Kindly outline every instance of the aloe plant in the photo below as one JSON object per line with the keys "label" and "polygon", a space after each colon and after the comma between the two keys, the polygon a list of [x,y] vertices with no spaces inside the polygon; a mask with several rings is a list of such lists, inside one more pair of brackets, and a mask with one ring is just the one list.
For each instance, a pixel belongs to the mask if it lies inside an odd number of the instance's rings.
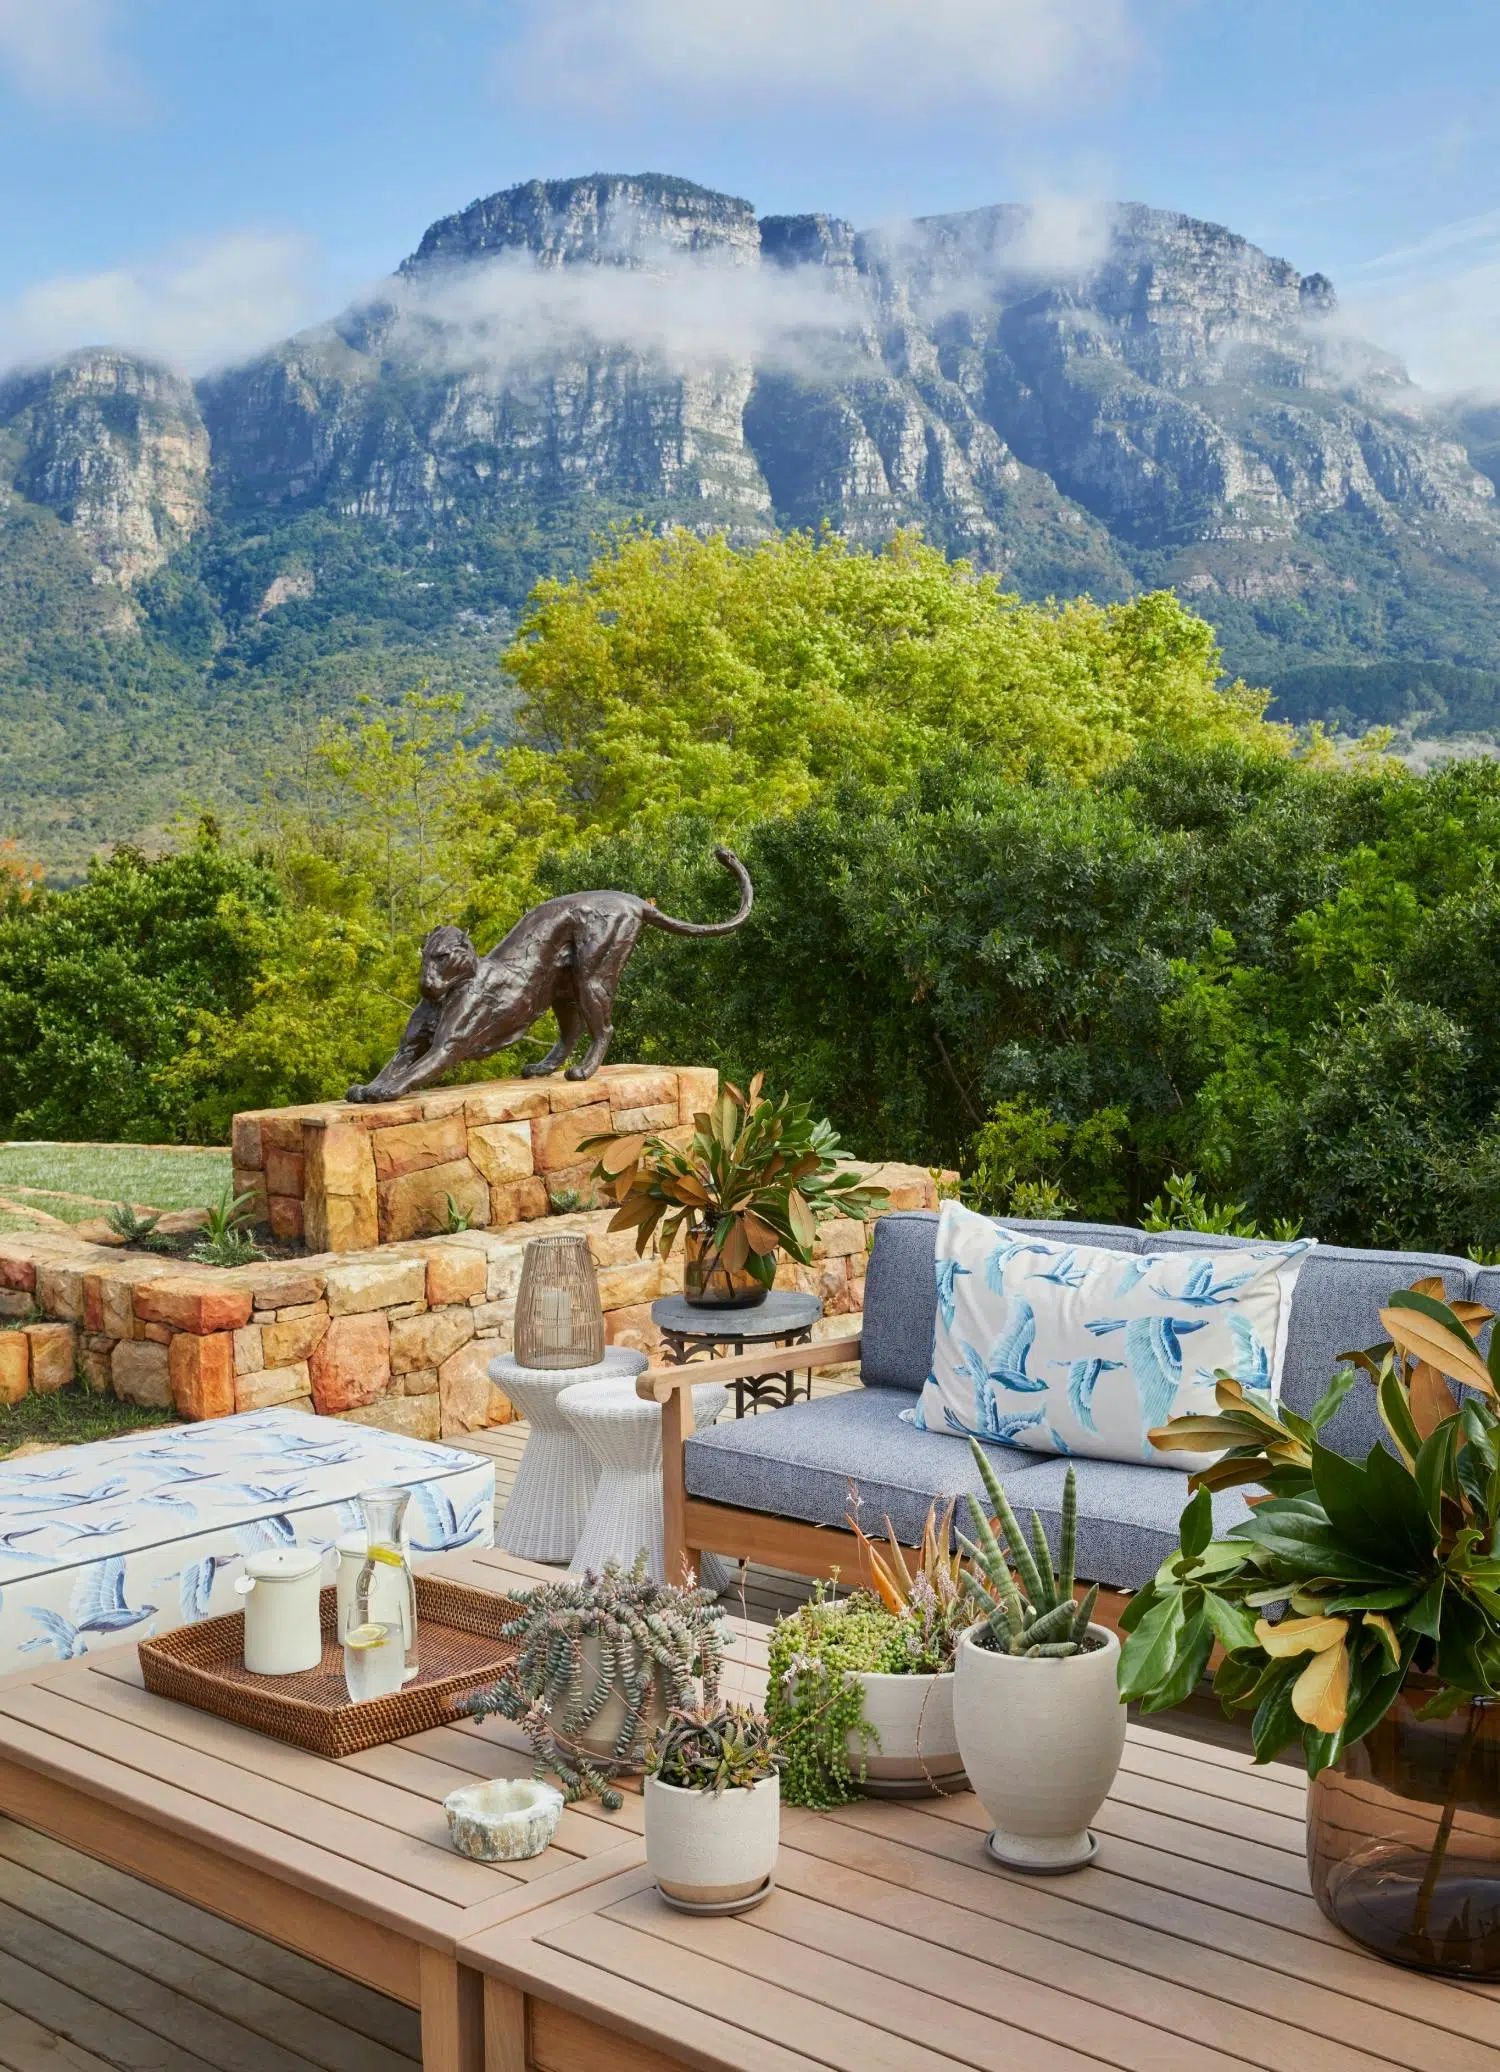
{"label": "aloe plant", "polygon": [[1032,1512],[1029,1544],[983,1449],[971,1438],[970,1445],[1003,1538],[997,1537],[977,1500],[968,1498],[976,1529],[973,1541],[960,1532],[959,1539],[973,1566],[963,1574],[964,1588],[980,1617],[975,1642],[996,1652],[1035,1658],[1065,1658],[1093,1650],[1099,1643],[1089,1630],[1099,1591],[1096,1583],[1076,1603],[1074,1598],[1077,1534],[1077,1492],[1075,1471],[1068,1467],[1063,1491],[1059,1564],[1055,1567],[1039,1514]]}
{"label": "aloe plant", "polygon": [[646,1767],[663,1784],[720,1795],[727,1789],[747,1789],[778,1773],[781,1760],[776,1741],[763,1714],[746,1705],[716,1702],[674,1708],[648,1747]]}

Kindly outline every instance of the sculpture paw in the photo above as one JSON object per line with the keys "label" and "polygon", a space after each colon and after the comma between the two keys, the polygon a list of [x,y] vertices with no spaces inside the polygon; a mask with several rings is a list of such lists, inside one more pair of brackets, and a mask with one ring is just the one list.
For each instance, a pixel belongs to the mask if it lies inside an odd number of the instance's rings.
{"label": "sculpture paw", "polygon": [[521,1069],[521,1077],[526,1078],[541,1076],[550,1076],[555,1068],[544,1059],[529,1061]]}
{"label": "sculpture paw", "polygon": [[564,1076],[571,1081],[583,1081],[592,1077],[594,1068],[584,1065],[576,1065],[568,1068]]}
{"label": "sculpture paw", "polygon": [[356,1084],[349,1087],[345,1097],[348,1102],[358,1104],[367,1101],[371,1095],[367,1084]]}

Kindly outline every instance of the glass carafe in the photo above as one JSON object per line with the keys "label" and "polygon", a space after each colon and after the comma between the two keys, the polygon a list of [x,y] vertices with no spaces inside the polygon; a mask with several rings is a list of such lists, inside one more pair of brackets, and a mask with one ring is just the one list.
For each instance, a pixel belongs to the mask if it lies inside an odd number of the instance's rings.
{"label": "glass carafe", "polygon": [[406,1635],[405,1683],[418,1675],[417,1610],[413,1575],[402,1541],[402,1527],[411,1492],[405,1487],[387,1486],[361,1492],[359,1499],[364,1518],[367,1546],[366,1559],[355,1584],[353,1624],[401,1622]]}

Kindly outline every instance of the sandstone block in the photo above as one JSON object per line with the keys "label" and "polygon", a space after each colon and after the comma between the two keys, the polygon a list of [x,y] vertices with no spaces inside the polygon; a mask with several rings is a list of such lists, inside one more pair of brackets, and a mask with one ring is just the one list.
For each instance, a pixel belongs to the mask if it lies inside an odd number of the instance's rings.
{"label": "sandstone block", "polygon": [[419,1256],[397,1256],[388,1258],[350,1261],[328,1269],[325,1279],[326,1304],[331,1315],[336,1318],[359,1312],[373,1311],[425,1298],[426,1262]]}
{"label": "sandstone block", "polygon": [[601,1302],[605,1311],[649,1303],[662,1293],[661,1262],[652,1254],[643,1259],[600,1268],[597,1273]]}
{"label": "sandstone block", "polygon": [[555,1213],[573,1215],[592,1211],[602,1198],[594,1177],[592,1163],[582,1162],[547,1173],[544,1177],[550,1204]]}
{"label": "sandstone block", "polygon": [[398,1320],[425,1314],[428,1306],[424,1301],[393,1306],[386,1311],[389,1321],[393,1324]]}
{"label": "sandstone block", "polygon": [[245,1197],[242,1202],[242,1212],[254,1226],[261,1226],[269,1223],[269,1197],[265,1174],[262,1170],[237,1167],[233,1168],[233,1190],[236,1197]]}
{"label": "sandstone block", "polygon": [[323,1203],[319,1222],[311,1200],[305,1204],[305,1231],[308,1242],[329,1253],[338,1254],[369,1249],[379,1242],[379,1222],[378,1201],[372,1189],[369,1199],[331,1194]]}
{"label": "sandstone block", "polygon": [[169,1347],[169,1379],[173,1403],[180,1415],[193,1422],[231,1415],[236,1408],[233,1334],[226,1331],[202,1336],[185,1332],[176,1334]]}
{"label": "sandstone block", "polygon": [[441,1437],[440,1398],[436,1392],[414,1397],[400,1395],[388,1396],[373,1404],[339,1413],[347,1421],[370,1427],[391,1431],[410,1438],[433,1441]]}
{"label": "sandstone block", "polygon": [[234,1362],[236,1377],[242,1377],[262,1370],[265,1366],[262,1329],[253,1323],[238,1330],[233,1334],[234,1344]]}
{"label": "sandstone block", "polygon": [[367,1133],[418,1122],[423,1119],[423,1102],[420,1096],[378,1105],[341,1104],[331,1120]]}
{"label": "sandstone block", "polygon": [[463,1307],[436,1310],[393,1323],[390,1328],[390,1363],[393,1372],[400,1374],[428,1367],[438,1367],[474,1336],[475,1326],[472,1309]]}
{"label": "sandstone block", "polygon": [[368,1404],[387,1392],[391,1381],[389,1325],[384,1313],[336,1315],[308,1363],[314,1405],[320,1414],[334,1414]]}
{"label": "sandstone block", "polygon": [[305,1160],[302,1153],[270,1149],[266,1154],[264,1171],[266,1191],[271,1198],[280,1195],[301,1198],[305,1187]]}
{"label": "sandstone block", "polygon": [[863,1255],[866,1249],[866,1228],[863,1222],[854,1218],[830,1218],[821,1225],[814,1252],[828,1258]]}
{"label": "sandstone block", "polygon": [[29,1367],[32,1390],[39,1392],[50,1392],[70,1384],[75,1378],[77,1364],[78,1334],[73,1324],[66,1322],[45,1322],[23,1326],[22,1332],[29,1342]]}
{"label": "sandstone block", "polygon": [[513,1300],[518,1287],[524,1256],[524,1245],[516,1242],[503,1253],[493,1253],[489,1259],[486,1286],[486,1300],[493,1301]]}
{"label": "sandstone block", "polygon": [[79,1355],[79,1375],[84,1386],[93,1394],[109,1394],[111,1389],[111,1359],[112,1341],[100,1346],[86,1346]]}
{"label": "sandstone block", "polygon": [[[490,1382],[487,1369],[494,1350],[476,1341],[462,1347],[441,1364],[438,1371],[442,1434],[447,1436],[485,1428],[495,1421],[494,1409],[503,1405],[502,1421],[509,1419],[510,1403]],[[500,1406],[493,1403],[498,1396]]]}
{"label": "sandstone block", "polygon": [[30,1343],[23,1330],[0,1331],[0,1403],[10,1404],[21,1400],[28,1392],[30,1384]]}
{"label": "sandstone block", "polygon": [[84,1315],[84,1274],[81,1268],[45,1261],[38,1266],[35,1293],[36,1305],[50,1317],[82,1322]]}
{"label": "sandstone block", "polygon": [[670,1068],[627,1067],[612,1070],[608,1067],[598,1076],[612,1109],[625,1110],[666,1105],[672,1108],[671,1122],[678,1121],[679,1088],[677,1071]]}
{"label": "sandstone block", "polygon": [[608,1225],[612,1211],[603,1211],[586,1219],[586,1233],[589,1240],[590,1252],[596,1267],[623,1265],[637,1260],[635,1230],[610,1231]]}
{"label": "sandstone block", "polygon": [[545,1182],[539,1175],[529,1179],[492,1187],[489,1192],[491,1225],[497,1229],[504,1228],[521,1221],[538,1219],[547,1215],[550,1206]]}
{"label": "sandstone block", "polygon": [[439,1384],[436,1369],[424,1369],[408,1371],[401,1377],[403,1392],[409,1396],[429,1395],[437,1392]]}
{"label": "sandstone block", "polygon": [[0,1285],[30,1294],[36,1290],[37,1268],[34,1260],[18,1251],[0,1251]]}
{"label": "sandstone block", "polygon": [[663,1343],[660,1332],[652,1321],[649,1305],[637,1305],[606,1312],[604,1320],[607,1343],[655,1353]]}
{"label": "sandstone block", "polygon": [[520,1082],[500,1082],[487,1086],[465,1088],[465,1118],[470,1127],[514,1120],[523,1120],[550,1113],[550,1101],[545,1088]]}
{"label": "sandstone block", "polygon": [[253,1287],[256,1309],[284,1312],[293,1309],[308,1308],[322,1301],[324,1290],[323,1277],[286,1269],[277,1274],[262,1270]]}
{"label": "sandstone block", "polygon": [[359,1195],[368,1191],[375,1179],[375,1165],[370,1133],[349,1122],[337,1122],[310,1129],[306,1137],[306,1191],[319,1180],[325,1193]]}
{"label": "sandstone block", "polygon": [[371,1138],[377,1182],[385,1182],[427,1169],[447,1165],[466,1157],[466,1131],[462,1111],[449,1115],[375,1132]]}
{"label": "sandstone block", "polygon": [[866,1274],[862,1271],[857,1274],[851,1274],[847,1286],[848,1313],[852,1315],[862,1315],[864,1309]]}
{"label": "sandstone block", "polygon": [[328,1328],[329,1312],[325,1304],[310,1306],[308,1312],[290,1321],[279,1321],[262,1329],[263,1363],[266,1368],[285,1368],[309,1359]]}
{"label": "sandstone block", "polygon": [[0,1317],[23,1317],[31,1314],[35,1306],[32,1296],[19,1290],[0,1287]]}
{"label": "sandstone block", "polygon": [[539,1174],[550,1175],[562,1168],[578,1164],[581,1156],[579,1146],[587,1138],[611,1130],[609,1103],[596,1100],[589,1105],[576,1107],[564,1113],[537,1119],[531,1123],[534,1168]]}
{"label": "sandstone block", "polygon": [[476,1296],[483,1296],[486,1287],[488,1263],[482,1252],[466,1247],[444,1246],[429,1253],[426,1264],[426,1301],[431,1308],[470,1300]]}
{"label": "sandstone block", "polygon": [[144,1339],[164,1346],[169,1344],[174,1333],[168,1325],[153,1322],[137,1325],[138,1334]]}
{"label": "sandstone block", "polygon": [[491,1213],[490,1188],[468,1158],[459,1158],[448,1163],[432,1165],[380,1183],[379,1192],[382,1241],[390,1243],[443,1231],[449,1214],[448,1197],[472,1223],[488,1223]]}
{"label": "sandstone block", "polygon": [[552,1115],[561,1115],[588,1105],[608,1104],[608,1084],[599,1076],[586,1081],[569,1081],[560,1073],[543,1081],[548,1091],[549,1108]]}
{"label": "sandstone block", "polygon": [[526,1121],[518,1120],[477,1126],[468,1132],[469,1158],[489,1182],[501,1184],[525,1178],[533,1172],[532,1125]]}
{"label": "sandstone block", "polygon": [[172,1402],[168,1349],[166,1345],[136,1340],[122,1340],[117,1344],[111,1357],[111,1385],[115,1394],[125,1400],[149,1407],[168,1408]]}
{"label": "sandstone block", "polygon": [[707,1110],[718,1093],[720,1076],[715,1068],[680,1067],[676,1073],[679,1108],[679,1123],[691,1125],[697,1113]]}
{"label": "sandstone block", "polygon": [[166,1278],[137,1284],[134,1290],[134,1313],[137,1319],[200,1335],[238,1329],[250,1321],[253,1296],[248,1288],[220,1284],[206,1276],[199,1278]]}
{"label": "sandstone block", "polygon": [[148,1282],[172,1276],[173,1268],[167,1261],[139,1258],[120,1262],[99,1275],[100,1291],[101,1329],[117,1339],[139,1335],[140,1326],[135,1316],[134,1299],[136,1290]]}
{"label": "sandstone block", "polygon": [[303,1238],[305,1225],[304,1206],[301,1198],[288,1195],[270,1195],[268,1219],[273,1236],[285,1243],[293,1243]]}
{"label": "sandstone block", "polygon": [[296,1110],[263,1111],[260,1117],[260,1132],[263,1154],[276,1150],[301,1153],[303,1146],[304,1114]]}
{"label": "sandstone block", "polygon": [[307,1362],[261,1371],[236,1377],[234,1388],[234,1407],[237,1412],[271,1408],[311,1399],[311,1384]]}
{"label": "sandstone block", "polygon": [[664,1103],[626,1108],[612,1108],[612,1126],[620,1135],[639,1134],[652,1134],[678,1125],[680,1117],[676,1099]]}
{"label": "sandstone block", "polygon": [[242,1113],[233,1118],[231,1136],[231,1154],[234,1167],[247,1170],[257,1170],[263,1167],[264,1159],[260,1119],[255,1113]]}
{"label": "sandstone block", "polygon": [[459,1087],[424,1092],[420,1095],[423,1120],[436,1120],[464,1112],[467,1099],[467,1089]]}
{"label": "sandstone block", "polygon": [[367,1132],[341,1121],[312,1128],[306,1134],[306,1160],[303,1193],[305,1238],[315,1248],[337,1251],[359,1249],[379,1241],[374,1161]]}

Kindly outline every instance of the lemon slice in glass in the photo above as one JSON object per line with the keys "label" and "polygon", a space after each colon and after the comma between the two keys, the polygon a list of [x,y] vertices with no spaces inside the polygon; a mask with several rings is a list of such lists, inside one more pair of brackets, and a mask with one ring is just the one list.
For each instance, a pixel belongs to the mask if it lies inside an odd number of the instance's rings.
{"label": "lemon slice in glass", "polygon": [[345,1646],[360,1650],[372,1649],[383,1644],[387,1637],[387,1627],[376,1623],[366,1623],[350,1629],[346,1635]]}

